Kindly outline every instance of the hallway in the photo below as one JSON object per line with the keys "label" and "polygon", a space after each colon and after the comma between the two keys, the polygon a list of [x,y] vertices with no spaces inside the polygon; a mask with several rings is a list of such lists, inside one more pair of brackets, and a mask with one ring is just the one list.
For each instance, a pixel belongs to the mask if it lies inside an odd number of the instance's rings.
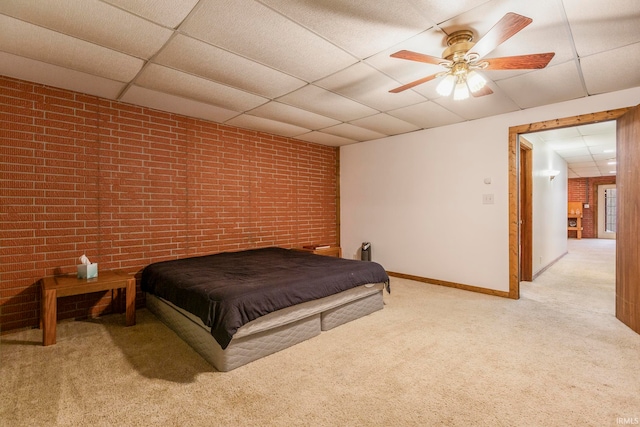
{"label": "hallway", "polygon": [[521,282],[521,298],[527,299],[549,304],[566,306],[573,310],[588,311],[601,314],[608,314],[615,317],[615,255],[616,241],[611,239],[568,239],[568,253],[545,271],[532,282]]}

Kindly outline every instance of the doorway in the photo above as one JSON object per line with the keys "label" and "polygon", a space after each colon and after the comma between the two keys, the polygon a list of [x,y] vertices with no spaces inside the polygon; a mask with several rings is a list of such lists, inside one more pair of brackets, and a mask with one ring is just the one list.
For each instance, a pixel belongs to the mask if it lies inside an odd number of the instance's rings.
{"label": "doorway", "polygon": [[[575,126],[605,121],[616,120],[631,109],[627,108],[541,122],[512,127],[509,130],[509,298],[518,299],[520,295],[520,284],[521,272],[520,268],[521,244],[521,239],[532,239],[532,235],[527,233],[532,233],[532,229],[521,230],[520,223],[521,214],[520,209],[520,164],[521,146],[520,135],[541,131]],[[522,216],[532,215],[532,206],[525,207],[531,212],[523,212]]]}

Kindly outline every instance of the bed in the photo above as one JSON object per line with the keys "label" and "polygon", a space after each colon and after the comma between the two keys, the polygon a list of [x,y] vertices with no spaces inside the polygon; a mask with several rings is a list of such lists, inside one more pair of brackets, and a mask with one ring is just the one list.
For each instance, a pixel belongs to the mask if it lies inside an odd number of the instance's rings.
{"label": "bed", "polygon": [[383,290],[390,292],[388,276],[382,266],[376,263],[323,256],[299,250],[272,247],[225,253],[153,263],[142,270],[141,287],[146,294],[146,306],[151,311],[219,371],[228,371],[316,336],[325,331],[383,308]]}

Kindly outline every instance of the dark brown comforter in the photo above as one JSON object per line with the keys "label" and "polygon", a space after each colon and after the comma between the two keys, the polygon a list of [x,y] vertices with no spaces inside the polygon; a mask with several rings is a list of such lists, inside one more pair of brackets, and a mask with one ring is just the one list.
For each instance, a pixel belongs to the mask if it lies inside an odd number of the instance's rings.
{"label": "dark brown comforter", "polygon": [[316,255],[306,252],[273,247],[236,252],[228,252],[211,255],[154,263],[143,269],[141,285],[143,291],[152,293],[198,316],[211,330],[212,335],[225,350],[235,332],[243,325],[261,316],[280,309],[331,295],[368,283],[385,283],[389,292],[389,278],[382,266],[374,262],[352,260]]}

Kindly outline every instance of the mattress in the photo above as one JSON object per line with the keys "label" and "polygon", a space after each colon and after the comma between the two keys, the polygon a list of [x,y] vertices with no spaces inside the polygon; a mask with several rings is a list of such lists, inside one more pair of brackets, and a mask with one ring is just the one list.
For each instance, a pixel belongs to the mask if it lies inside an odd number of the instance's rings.
{"label": "mattress", "polygon": [[239,328],[228,346],[223,350],[218,342],[211,336],[211,329],[204,324],[200,318],[153,294],[146,293],[146,307],[219,371],[226,372],[314,337],[325,331],[374,312],[383,308],[383,283],[364,285],[316,300],[306,302],[279,310],[253,320]]}

